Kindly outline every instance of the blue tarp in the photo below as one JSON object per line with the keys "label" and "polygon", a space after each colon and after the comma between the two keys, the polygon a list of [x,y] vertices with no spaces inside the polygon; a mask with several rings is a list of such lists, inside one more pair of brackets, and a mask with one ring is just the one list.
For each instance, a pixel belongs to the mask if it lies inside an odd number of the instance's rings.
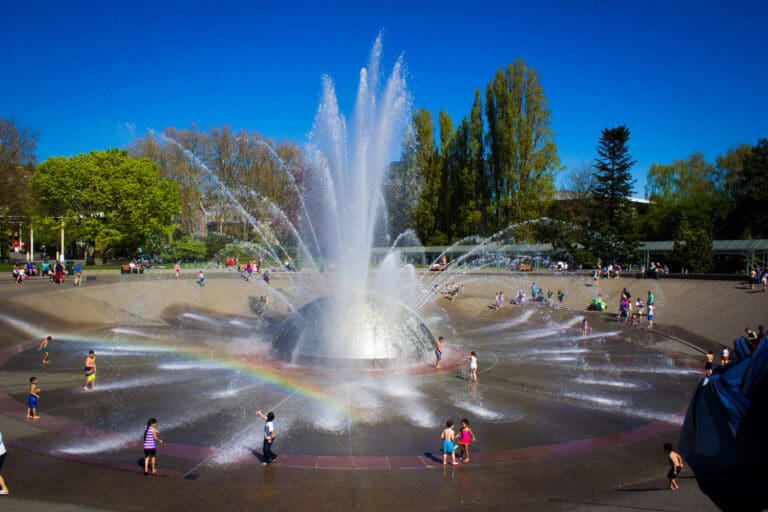
{"label": "blue tarp", "polygon": [[695,474],[700,487],[722,511],[745,511],[768,509],[768,340],[762,340],[752,352],[745,338],[734,340],[733,362],[715,369],[713,375],[703,380],[696,390],[688,410],[679,441],[680,450]]}

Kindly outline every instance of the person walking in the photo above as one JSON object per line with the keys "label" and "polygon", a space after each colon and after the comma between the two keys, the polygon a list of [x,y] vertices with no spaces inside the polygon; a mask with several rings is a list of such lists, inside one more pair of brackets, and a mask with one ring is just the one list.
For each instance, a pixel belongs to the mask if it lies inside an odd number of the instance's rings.
{"label": "person walking", "polygon": [[470,460],[469,453],[470,455],[469,448],[470,442],[476,441],[476,437],[469,425],[469,419],[465,418],[461,420],[461,428],[459,434],[460,457],[461,462],[468,463]]}
{"label": "person walking", "polygon": [[2,434],[0,431],[0,495],[9,495],[9,490],[5,481],[2,475],[2,468],[4,461],[6,457],[7,451],[2,438]]}
{"label": "person walking", "polygon": [[91,391],[95,388],[96,368],[96,359],[95,352],[91,350],[88,355],[85,361],[84,366],[85,382],[84,386],[84,390],[88,391],[90,386]]}
{"label": "person walking", "polygon": [[75,266],[74,270],[75,274],[74,279],[74,286],[76,287],[80,286],[82,279],[83,266],[79,261]]}
{"label": "person walking", "polygon": [[147,476],[150,469],[153,475],[157,473],[156,466],[156,454],[157,444],[164,442],[158,437],[157,424],[157,420],[154,418],[149,418],[145,431],[143,444],[144,454],[144,475]]}
{"label": "person walking", "polygon": [[30,385],[28,399],[27,418],[32,419],[37,419],[40,417],[37,412],[37,403],[39,399],[39,393],[41,390],[37,385],[37,378],[33,376],[29,378]]}
{"label": "person walking", "polygon": [[440,364],[442,357],[442,346],[444,339],[442,336],[439,336],[435,343],[435,353],[436,359],[435,368],[438,369],[440,368]]}
{"label": "person walking", "polygon": [[673,490],[679,489],[676,479],[684,467],[682,457],[677,452],[673,450],[673,445],[670,443],[664,443],[663,448],[668,457],[669,462],[671,467],[667,474],[667,477],[669,481],[668,489]]}
{"label": "person walking", "polygon": [[469,358],[470,380],[474,382],[478,382],[477,373],[478,366],[477,361],[477,357],[475,352],[471,351]]}
{"label": "person walking", "polygon": [[264,430],[263,453],[263,460],[262,465],[266,466],[275,460],[278,456],[272,451],[272,447],[275,437],[275,431],[274,424],[275,414],[271,411],[265,416],[261,410],[257,410],[256,414],[260,417],[265,420]]}
{"label": "person walking", "polygon": [[443,460],[443,465],[447,465],[447,460],[449,453],[454,466],[458,465],[456,459],[454,442],[456,435],[453,427],[454,423],[453,420],[447,420],[445,429],[441,433]]}

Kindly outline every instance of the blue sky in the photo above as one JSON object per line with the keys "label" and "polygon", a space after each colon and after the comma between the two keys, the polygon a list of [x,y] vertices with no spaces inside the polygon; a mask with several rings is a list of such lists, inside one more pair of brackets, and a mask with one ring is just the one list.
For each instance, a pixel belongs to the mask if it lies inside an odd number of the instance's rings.
{"label": "blue sky", "polygon": [[496,71],[521,57],[539,73],[549,103],[561,161],[567,167],[593,160],[600,129],[626,124],[631,131],[630,151],[635,160],[636,196],[642,196],[647,170],[653,162],[668,163],[700,150],[710,162],[733,146],[768,136],[768,33],[765,29],[766,4],[759,1],[632,1],[628,0],[423,2],[394,0],[329,2],[290,1],[71,1],[0,2],[0,39],[4,68],[0,77],[0,113],[38,131],[38,160],[125,145],[148,129],[185,128],[194,122],[203,129],[222,125],[256,131],[270,138],[305,141],[319,101],[322,74],[333,76],[342,110],[350,115],[360,68],[367,64],[370,48],[379,31],[384,32],[384,70],[403,54],[414,106],[447,111],[456,124],[470,110],[475,88],[483,90]]}

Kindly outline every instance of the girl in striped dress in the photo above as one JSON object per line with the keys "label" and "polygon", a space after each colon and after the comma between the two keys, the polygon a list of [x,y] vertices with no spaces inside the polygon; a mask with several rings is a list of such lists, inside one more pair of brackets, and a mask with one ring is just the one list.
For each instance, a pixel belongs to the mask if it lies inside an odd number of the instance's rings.
{"label": "girl in striped dress", "polygon": [[152,474],[156,474],[156,453],[157,443],[163,443],[162,439],[159,439],[156,426],[158,421],[154,418],[150,418],[147,423],[147,426],[144,435],[144,441],[143,445],[144,451],[144,475],[147,475],[151,465]]}

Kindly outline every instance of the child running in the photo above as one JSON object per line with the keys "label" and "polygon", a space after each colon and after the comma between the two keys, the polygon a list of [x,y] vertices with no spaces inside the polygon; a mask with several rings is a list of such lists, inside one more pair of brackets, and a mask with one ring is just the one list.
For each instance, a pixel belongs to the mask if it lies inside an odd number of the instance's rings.
{"label": "child running", "polygon": [[441,434],[441,438],[443,442],[443,465],[447,465],[447,458],[450,453],[452,461],[452,465],[458,465],[456,460],[454,440],[456,436],[453,426],[454,422],[451,420],[447,420],[446,425],[446,429],[443,430]]}
{"label": "child running", "polygon": [[28,401],[28,405],[27,418],[33,419],[37,419],[40,417],[37,413],[37,402],[39,398],[39,393],[41,390],[37,385],[37,378],[33,376],[29,378],[30,386]]}
{"label": "child running", "polygon": [[52,340],[52,336],[48,336],[43,339],[39,346],[39,350],[42,354],[42,363],[44,369],[48,363],[49,355],[49,344]]}
{"label": "child running", "polygon": [[671,467],[667,474],[667,478],[669,479],[669,483],[668,488],[671,490],[675,490],[680,489],[675,479],[680,473],[684,466],[683,463],[682,458],[677,452],[673,450],[673,445],[670,443],[666,443],[662,446],[666,454],[667,453],[669,462]]}
{"label": "child running", "polygon": [[144,451],[144,475],[147,476],[150,468],[153,475],[157,473],[156,466],[156,453],[157,443],[164,443],[158,436],[157,425],[157,420],[154,418],[149,418],[146,429],[145,429],[143,445]]}
{"label": "child running", "polygon": [[461,420],[461,427],[459,435],[460,458],[461,462],[468,463],[470,459],[470,454],[469,449],[470,441],[475,442],[476,438],[473,432],[469,426],[469,420],[465,418]]}

